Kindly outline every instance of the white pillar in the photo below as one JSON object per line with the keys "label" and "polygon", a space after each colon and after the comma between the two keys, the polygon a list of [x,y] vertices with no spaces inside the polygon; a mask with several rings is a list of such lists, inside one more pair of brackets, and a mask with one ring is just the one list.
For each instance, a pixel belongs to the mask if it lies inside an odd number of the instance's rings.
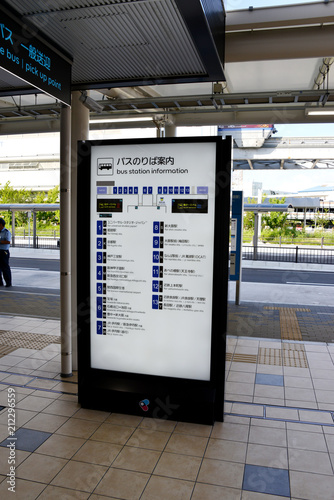
{"label": "white pillar", "polygon": [[165,126],[165,137],[176,137],[176,129],[177,129],[176,125],[172,124],[169,124]]}
{"label": "white pillar", "polygon": [[164,128],[160,125],[156,125],[156,137],[159,138],[164,137]]}
{"label": "white pillar", "polygon": [[[81,92],[76,91],[72,93],[72,116],[71,139],[71,278],[71,286],[72,328],[72,366],[75,371],[77,368],[77,283],[77,274],[76,270],[77,260],[77,243],[76,239],[77,227],[77,162],[77,142],[80,140],[87,140],[89,137],[89,111],[82,103],[79,99]],[[89,269],[82,271],[88,273]]]}
{"label": "white pillar", "polygon": [[60,287],[61,331],[61,376],[68,377],[72,375],[72,349],[71,342],[72,338],[71,305],[71,192],[70,188],[71,184],[70,146],[71,122],[71,109],[64,105],[61,111],[60,140]]}

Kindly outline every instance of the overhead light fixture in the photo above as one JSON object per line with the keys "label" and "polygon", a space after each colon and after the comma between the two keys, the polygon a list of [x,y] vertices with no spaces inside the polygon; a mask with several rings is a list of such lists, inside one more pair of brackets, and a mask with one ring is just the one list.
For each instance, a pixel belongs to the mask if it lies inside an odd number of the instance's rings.
{"label": "overhead light fixture", "polygon": [[152,121],[152,117],[135,117],[131,118],[106,118],[102,119],[102,118],[93,119],[89,120],[89,123],[104,123],[131,122],[137,122]]}
{"label": "overhead light fixture", "polygon": [[85,91],[83,92],[82,92],[80,98],[79,96],[79,100],[83,103],[83,105],[91,111],[95,112],[100,113],[102,112],[104,108],[100,104],[90,97],[88,96],[86,91]]}
{"label": "overhead light fixture", "polygon": [[334,115],[334,107],[318,108],[314,107],[316,108],[306,108],[305,110],[305,114],[309,116],[325,116]]}

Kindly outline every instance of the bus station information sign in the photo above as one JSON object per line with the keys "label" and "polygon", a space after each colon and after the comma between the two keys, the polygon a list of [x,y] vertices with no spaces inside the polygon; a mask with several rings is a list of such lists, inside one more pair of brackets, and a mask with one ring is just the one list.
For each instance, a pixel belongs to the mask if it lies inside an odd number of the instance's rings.
{"label": "bus station information sign", "polygon": [[[213,340],[213,304],[216,282],[214,282],[216,203],[218,199],[216,181],[217,155],[217,139],[199,142],[163,141],[152,142],[104,144],[92,142],[90,146],[90,220],[89,267],[90,281],[89,300],[91,313],[89,337],[90,341],[89,365],[92,370],[142,376],[159,377],[163,380],[176,379],[212,384],[214,368],[212,357]],[[225,286],[222,277],[219,287],[222,291]]]}

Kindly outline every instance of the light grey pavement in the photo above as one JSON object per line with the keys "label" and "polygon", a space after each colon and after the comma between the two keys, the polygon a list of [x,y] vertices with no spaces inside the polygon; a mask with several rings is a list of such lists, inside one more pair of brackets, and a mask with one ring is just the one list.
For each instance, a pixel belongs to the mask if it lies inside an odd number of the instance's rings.
{"label": "light grey pavement", "polygon": [[[283,284],[257,283],[241,282],[240,291],[240,302],[274,303],[304,305],[334,306],[334,273],[333,275],[333,286],[313,286],[302,284]],[[289,273],[293,274],[293,281],[296,282],[296,272],[301,271],[319,271],[334,272],[334,265],[301,264],[277,262],[243,261],[243,268],[250,267],[256,269],[279,269],[285,271],[285,276],[288,277]],[[228,300],[235,302],[236,294],[236,283],[229,280],[229,289]]]}
{"label": "light grey pavement", "polygon": [[[328,284],[317,286],[298,283],[298,271],[320,271],[333,272],[334,283],[334,266],[326,265],[249,261],[245,260],[242,265],[255,269],[279,269],[284,271],[284,282],[289,281],[290,273],[293,284],[245,282],[241,282],[241,305],[235,305],[235,282],[229,282],[228,307],[228,335],[274,339],[282,339],[282,314],[292,310],[293,322],[286,329],[288,333],[298,329],[298,337],[293,340],[330,343],[334,343],[334,285]],[[60,333],[60,320],[59,271],[46,271],[29,268],[29,258],[46,259],[59,259],[59,251],[12,248],[11,253],[12,257],[27,258],[26,268],[13,268],[14,288],[0,290],[1,308],[0,321],[7,330],[37,331],[32,321],[40,320],[39,332],[52,334],[56,331]],[[48,319],[53,321],[51,327],[47,326]],[[23,324],[16,324],[19,317]]]}
{"label": "light grey pavement", "polygon": [[[299,284],[283,284],[257,283],[241,282],[240,293],[240,297],[241,301],[250,302],[291,304],[300,305],[334,306],[334,286],[314,286]],[[60,281],[59,272],[53,271],[37,271],[28,268],[12,268],[13,274],[13,281],[17,287],[45,288],[51,288],[58,289],[60,285]],[[298,270],[334,272],[334,265],[301,264],[278,262],[272,262],[250,261],[246,260],[242,262],[244,268],[249,267],[256,269],[277,269],[284,270],[287,274],[293,272],[295,283]],[[25,249],[27,248],[11,248],[11,257],[18,257],[48,259],[59,259],[59,250]],[[236,287],[236,283],[229,281],[229,289],[228,300],[235,303]]]}
{"label": "light grey pavement", "polygon": [[[57,271],[53,271],[37,270],[33,268],[25,267],[15,267],[13,264],[11,267],[13,279],[13,286],[21,288],[32,288],[55,289],[59,289],[60,285],[60,273]],[[10,250],[11,257],[17,257],[43,259],[59,259],[59,250],[45,250],[39,249],[19,248],[15,247]]]}
{"label": "light grey pavement", "polygon": [[11,256],[14,257],[35,258],[46,259],[59,259],[60,255],[60,251],[56,249],[54,250],[41,249],[25,248],[15,247],[11,247],[10,252]]}

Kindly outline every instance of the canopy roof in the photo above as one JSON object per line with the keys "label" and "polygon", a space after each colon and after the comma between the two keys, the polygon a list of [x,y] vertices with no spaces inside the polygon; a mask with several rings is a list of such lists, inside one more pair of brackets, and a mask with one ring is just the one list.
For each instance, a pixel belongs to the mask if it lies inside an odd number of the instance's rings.
{"label": "canopy roof", "polygon": [[[230,11],[226,12],[226,27],[224,9],[222,0],[96,0],[60,0],[56,2],[29,0],[5,0],[2,5],[15,10],[22,19],[42,32],[47,40],[69,59],[73,59],[72,90],[90,90],[92,98],[101,105],[101,112],[92,112],[90,117],[136,118],[149,117],[179,126],[194,125],[270,123],[316,123],[334,121],[331,115],[313,116],[308,111],[334,111],[334,79],[331,69],[334,59],[334,2],[317,2],[297,5]],[[0,117],[4,120],[21,120],[37,122],[36,117],[47,118],[49,130],[52,122],[59,119],[60,103],[44,95],[35,97],[36,91],[7,73],[0,72]]]}

